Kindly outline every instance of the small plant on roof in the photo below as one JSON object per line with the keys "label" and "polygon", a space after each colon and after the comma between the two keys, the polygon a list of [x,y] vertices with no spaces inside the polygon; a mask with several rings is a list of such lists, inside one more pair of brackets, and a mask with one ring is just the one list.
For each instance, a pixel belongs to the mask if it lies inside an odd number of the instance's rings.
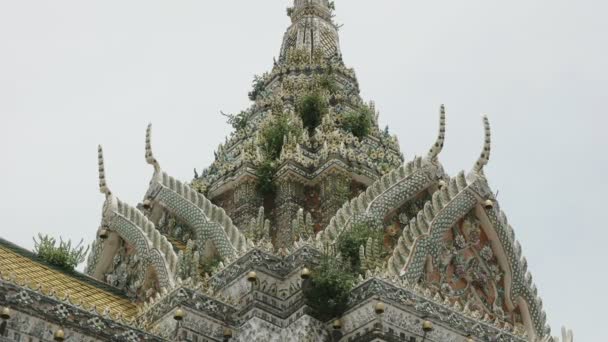
{"label": "small plant on roof", "polygon": [[338,90],[338,83],[336,80],[335,76],[333,75],[333,71],[329,70],[328,71],[328,72],[322,75],[318,78],[318,86],[323,89],[327,90],[330,94],[335,94]]}
{"label": "small plant on roof", "polygon": [[237,114],[228,114],[223,112],[219,112],[227,118],[227,123],[231,125],[234,129],[238,131],[246,128],[250,121],[253,115],[252,111],[242,111]]}
{"label": "small plant on roof", "polygon": [[292,123],[289,117],[286,113],[275,114],[271,121],[261,129],[261,146],[265,159],[273,161],[279,159],[286,137],[290,135],[293,136],[297,136],[301,135],[301,130],[296,125]]}
{"label": "small plant on roof", "polygon": [[304,96],[298,104],[297,110],[301,117],[304,127],[311,131],[313,130],[321,123],[323,115],[325,115],[328,110],[328,106],[323,96],[318,93],[314,92],[305,96]]}
{"label": "small plant on roof", "polygon": [[251,92],[249,92],[249,97],[251,101],[255,101],[260,94],[261,94],[265,87],[265,80],[264,76],[254,75],[254,79],[252,83],[253,88]]}
{"label": "small plant on roof", "polygon": [[290,18],[294,12],[294,8],[292,7],[288,7],[287,10],[287,14]]}
{"label": "small plant on roof", "polygon": [[261,164],[259,165],[256,171],[256,174],[258,178],[258,190],[264,195],[271,194],[275,192],[275,185],[273,182],[274,176],[276,172],[276,163],[270,160],[266,160]]}
{"label": "small plant on roof", "polygon": [[72,271],[80,264],[85,261],[85,257],[89,250],[88,245],[85,250],[82,239],[76,246],[72,246],[71,240],[63,241],[60,237],[58,246],[56,239],[47,235],[43,235],[39,233],[38,237],[39,241],[33,238],[35,246],[34,251],[38,256],[50,264]]}
{"label": "small plant on roof", "polygon": [[364,260],[361,260],[361,256],[360,252],[361,246],[365,247],[370,239],[374,241],[382,241],[383,237],[383,232],[370,228],[365,222],[359,222],[354,224],[350,230],[343,233],[339,238],[337,242],[338,251],[348,264],[352,271],[356,273],[363,273],[365,270]]}
{"label": "small plant on roof", "polygon": [[295,137],[301,135],[301,129],[291,121],[289,115],[283,112],[279,105],[273,113],[271,119],[261,128],[260,135],[260,146],[263,153],[263,161],[257,166],[258,190],[264,195],[273,193],[275,189],[273,182],[274,177],[286,137],[291,136]]}
{"label": "small plant on roof", "polygon": [[361,139],[369,134],[371,130],[372,124],[372,120],[373,112],[368,106],[363,106],[357,110],[347,113],[342,117],[342,128],[350,132],[355,136]]}
{"label": "small plant on roof", "polygon": [[324,255],[319,265],[313,269],[313,275],[308,286],[304,286],[303,293],[307,304],[313,311],[315,316],[324,321],[341,316],[347,308],[348,300],[351,290],[355,283],[355,277],[349,270],[349,266],[344,264],[341,259],[334,256]]}

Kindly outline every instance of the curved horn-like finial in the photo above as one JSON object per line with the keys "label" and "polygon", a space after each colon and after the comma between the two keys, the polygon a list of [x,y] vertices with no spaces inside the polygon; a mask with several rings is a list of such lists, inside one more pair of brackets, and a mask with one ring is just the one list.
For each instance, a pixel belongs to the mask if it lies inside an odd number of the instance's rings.
{"label": "curved horn-like finial", "polygon": [[491,130],[490,123],[488,117],[484,114],[483,118],[485,137],[483,150],[479,158],[476,163],[473,171],[477,173],[482,175],[484,166],[488,164],[490,158],[491,150]]}
{"label": "curved horn-like finial", "polygon": [[444,144],[445,140],[446,124],[446,119],[445,106],[441,104],[440,113],[440,120],[439,131],[437,139],[435,143],[429,152],[427,158],[432,161],[436,161],[438,156],[443,149]]}
{"label": "curved horn-like finial", "polygon": [[147,128],[146,135],[145,157],[147,163],[154,166],[155,170],[155,171],[159,172],[160,170],[160,166],[158,162],[154,157],[152,152],[151,141],[151,136],[152,124],[150,123]]}
{"label": "curved horn-like finial", "polygon": [[573,342],[574,340],[574,335],[572,330],[568,330],[564,327],[562,327],[562,342]]}
{"label": "curved horn-like finial", "polygon": [[108,187],[106,183],[105,174],[105,168],[104,163],[103,150],[101,145],[99,145],[98,148],[98,164],[99,184],[99,188],[101,193],[107,195],[105,196],[110,196],[111,192]]}

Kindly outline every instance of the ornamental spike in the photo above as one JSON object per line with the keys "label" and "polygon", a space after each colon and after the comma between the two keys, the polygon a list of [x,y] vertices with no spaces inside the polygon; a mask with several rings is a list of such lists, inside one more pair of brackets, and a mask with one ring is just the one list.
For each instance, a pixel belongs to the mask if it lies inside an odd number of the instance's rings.
{"label": "ornamental spike", "polygon": [[150,123],[147,128],[146,135],[145,157],[148,164],[153,165],[156,172],[160,172],[160,166],[153,154],[151,144],[152,124]]}
{"label": "ornamental spike", "polygon": [[103,154],[103,150],[101,145],[99,145],[98,148],[98,165],[99,185],[99,189],[101,193],[107,195],[105,196],[110,196],[111,192],[107,185],[105,175],[105,167]]}
{"label": "ornamental spike", "polygon": [[484,114],[483,118],[485,137],[483,150],[481,154],[474,167],[473,171],[478,174],[483,174],[483,169],[488,163],[490,158],[491,152],[491,130],[490,123],[488,117]]}
{"label": "ornamental spike", "polygon": [[446,124],[446,119],[445,106],[441,104],[440,111],[440,119],[439,130],[436,142],[435,143],[430,150],[426,158],[431,161],[437,161],[438,156],[443,149],[444,144],[445,140]]}

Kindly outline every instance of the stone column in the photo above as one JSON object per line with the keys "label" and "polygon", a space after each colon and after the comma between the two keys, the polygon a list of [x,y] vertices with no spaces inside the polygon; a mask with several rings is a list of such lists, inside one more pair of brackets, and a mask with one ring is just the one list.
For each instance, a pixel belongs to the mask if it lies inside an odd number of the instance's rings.
{"label": "stone column", "polygon": [[274,245],[278,248],[290,246],[292,243],[292,221],[296,216],[299,209],[304,207],[305,196],[304,185],[289,178],[276,180],[277,189],[276,192],[274,213],[275,219],[275,236]]}
{"label": "stone column", "polygon": [[323,179],[320,183],[320,195],[321,227],[324,229],[329,223],[331,219],[336,213],[350,197],[351,187],[351,181],[350,177],[335,171],[323,178]]}
{"label": "stone column", "polygon": [[234,195],[234,211],[231,216],[235,225],[242,230],[245,230],[252,218],[256,218],[260,207],[263,205],[263,198],[257,189],[257,185],[255,180],[247,180],[235,186]]}

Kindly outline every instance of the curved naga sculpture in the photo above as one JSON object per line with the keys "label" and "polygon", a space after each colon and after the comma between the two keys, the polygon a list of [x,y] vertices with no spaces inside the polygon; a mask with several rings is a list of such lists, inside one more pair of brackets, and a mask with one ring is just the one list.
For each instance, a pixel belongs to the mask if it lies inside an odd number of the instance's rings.
{"label": "curved naga sculpture", "polygon": [[438,162],[438,157],[443,149],[445,141],[446,127],[446,117],[445,106],[441,104],[440,111],[440,122],[438,135],[437,139],[435,143],[430,150],[427,156],[427,160],[434,162]]}
{"label": "curved naga sculpture", "polygon": [[318,239],[325,241],[334,242],[342,233],[350,228],[353,222],[365,222],[377,229],[383,229],[383,220],[390,211],[399,207],[422,192],[437,184],[445,175],[441,166],[438,161],[438,155],[442,151],[445,139],[445,107],[441,105],[439,132],[437,139],[426,158],[418,157],[387,174],[367,188],[367,190],[357,197],[346,203],[339,209],[325,229],[318,235]]}
{"label": "curved naga sculpture", "polygon": [[562,327],[561,333],[562,337],[560,341],[560,338],[556,337],[547,336],[541,340],[537,340],[540,342],[573,342],[574,338],[572,330],[568,330],[564,327]]}
{"label": "curved naga sculpture", "polygon": [[196,236],[197,245],[201,251],[207,241],[211,242],[222,259],[229,261],[234,259],[241,253],[247,250],[251,245],[223,209],[213,204],[204,196],[193,189],[188,185],[177,180],[162,171],[160,165],[152,153],[151,140],[151,125],[147,127],[146,142],[146,161],[154,167],[154,174],[145,198],[151,205],[158,204],[185,222],[188,226],[192,227]]}
{"label": "curved naga sculpture", "polygon": [[550,333],[545,325],[547,316],[542,309],[542,303],[532,282],[531,276],[527,271],[527,261],[521,255],[521,247],[515,239],[513,229],[508,226],[505,215],[499,209],[493,194],[483,174],[483,168],[489,162],[491,147],[491,133],[488,118],[483,117],[484,125],[485,139],[482,153],[468,177],[462,172],[445,187],[433,194],[432,200],[426,203],[423,210],[406,226],[388,263],[389,273],[403,277],[412,283],[416,283],[422,278],[427,267],[432,267],[439,260],[443,239],[447,231],[474,209],[477,216],[481,215],[482,227],[487,235],[493,237],[492,248],[498,259],[501,267],[505,273],[506,303],[512,309],[520,307],[529,336],[545,336]]}
{"label": "curved naga sculpture", "polygon": [[111,260],[116,251],[116,236],[120,237],[135,248],[136,252],[146,265],[151,265],[156,273],[161,287],[170,288],[174,286],[174,277],[177,265],[177,257],[171,244],[161,235],[152,222],[147,219],[142,212],[124,203],[114,196],[107,185],[106,181],[102,147],[98,146],[99,182],[100,192],[106,196],[103,208],[102,219],[102,228],[108,230],[111,234],[107,242],[96,240],[87,267],[88,273],[100,280],[108,266],[108,260]]}
{"label": "curved naga sculpture", "polygon": [[483,153],[476,163],[474,169],[473,182],[469,184],[463,171],[449,181],[448,185],[433,194],[432,200],[426,203],[423,210],[405,227],[392,256],[389,260],[388,266],[391,273],[405,276],[411,281],[417,281],[422,275],[427,250],[437,258],[439,241],[445,232],[478,204],[478,195],[467,190],[472,189],[473,183],[483,180],[475,175],[482,174],[483,167],[488,163],[491,141],[490,127],[488,119],[484,116],[484,123],[486,139],[484,144]]}

